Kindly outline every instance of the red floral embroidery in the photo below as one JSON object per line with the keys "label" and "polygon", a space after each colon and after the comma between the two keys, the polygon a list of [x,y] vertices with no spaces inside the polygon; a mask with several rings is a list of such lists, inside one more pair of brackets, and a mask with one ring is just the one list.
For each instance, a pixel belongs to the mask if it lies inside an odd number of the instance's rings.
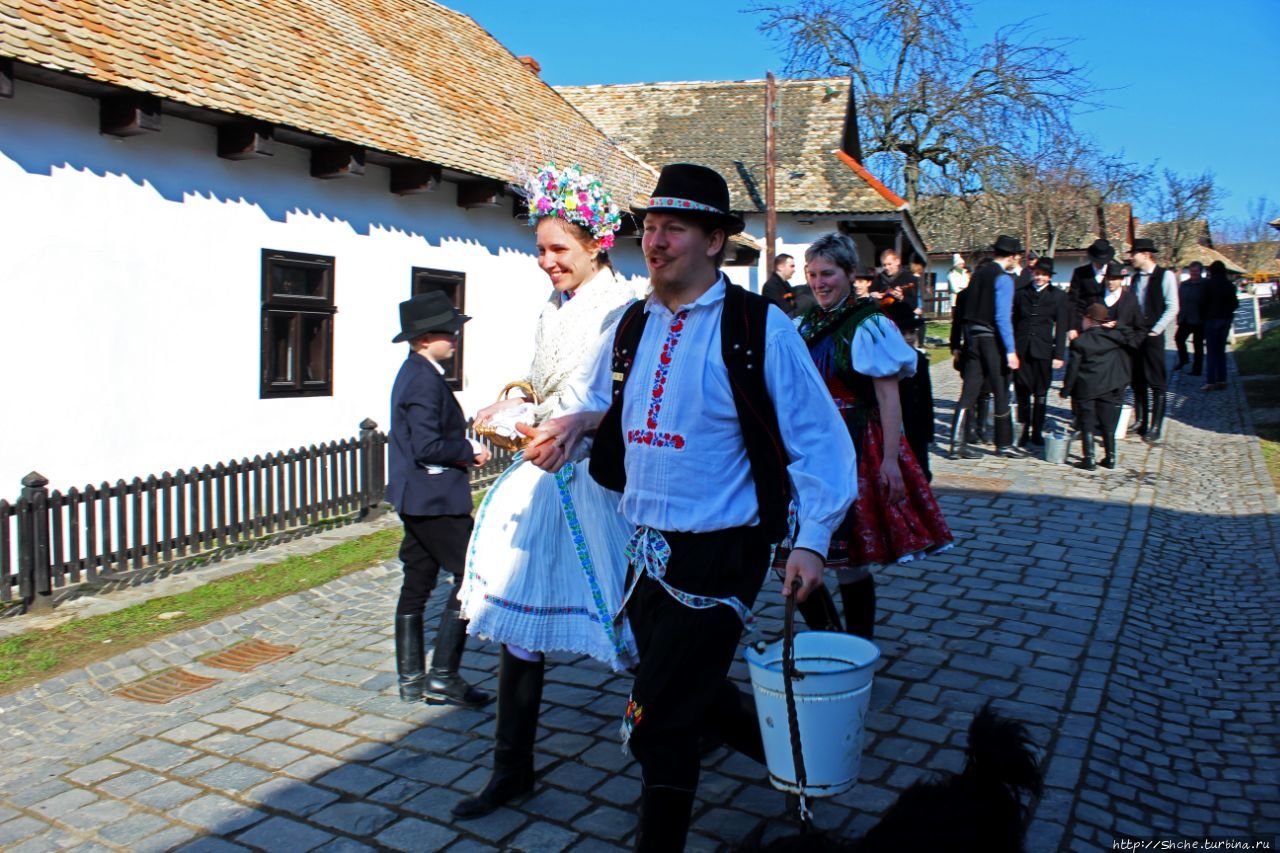
{"label": "red floral embroidery", "polygon": [[669,447],[679,450],[685,446],[685,439],[682,435],[665,432],[658,432],[658,416],[662,407],[662,400],[675,348],[679,342],[689,310],[685,309],[677,313],[673,319],[659,357],[659,365],[654,374],[651,390],[651,397],[646,419],[646,430],[628,430],[627,435],[627,442],[657,447]]}

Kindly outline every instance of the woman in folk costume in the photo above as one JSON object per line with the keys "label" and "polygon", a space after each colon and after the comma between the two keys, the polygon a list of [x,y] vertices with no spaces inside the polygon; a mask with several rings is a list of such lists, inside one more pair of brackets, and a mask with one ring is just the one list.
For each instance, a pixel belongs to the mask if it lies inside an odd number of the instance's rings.
{"label": "woman in folk costume", "polygon": [[[875,620],[875,588],[870,566],[904,562],[949,546],[953,539],[919,463],[901,434],[902,415],[898,392],[898,380],[913,374],[917,364],[916,353],[874,299],[860,299],[850,291],[859,258],[852,239],[836,232],[821,237],[806,250],[806,274],[818,303],[795,322],[850,432],[857,450],[858,494],[843,524],[832,537],[826,565],[837,573],[847,632],[872,640]],[[821,586],[799,607],[810,628],[837,630],[840,623],[830,594]],[[784,540],[775,557],[775,567],[785,566],[789,542]]]}
{"label": "woman in folk costume", "polygon": [[[634,530],[618,512],[619,495],[600,486],[588,475],[588,459],[578,458],[553,475],[518,459],[494,484],[479,507],[468,550],[461,598],[470,633],[503,643],[499,673],[494,773],[484,790],[453,807],[456,818],[481,817],[533,787],[533,750],[542,691],[545,652],[558,650],[589,655],[620,671],[635,663],[635,642],[620,608],[624,593],[627,542]],[[537,322],[534,359],[527,378],[537,401],[502,401],[479,411],[477,425],[521,422],[532,426],[561,413],[561,397],[569,380],[612,340],[615,324],[634,297],[634,289],[615,276],[605,254],[620,223],[620,212],[597,178],[574,167],[559,170],[551,163],[524,182],[530,220],[535,227],[539,264],[555,287]]]}

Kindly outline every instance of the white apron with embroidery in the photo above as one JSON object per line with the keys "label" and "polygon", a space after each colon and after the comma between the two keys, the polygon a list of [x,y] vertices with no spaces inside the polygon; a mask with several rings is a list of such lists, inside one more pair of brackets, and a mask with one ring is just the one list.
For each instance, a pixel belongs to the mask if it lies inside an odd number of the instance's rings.
{"label": "white apron with embroidery", "polygon": [[[554,476],[518,459],[492,486],[477,511],[460,595],[469,633],[533,651],[565,651],[589,655],[620,671],[635,663],[636,652],[633,636],[620,610],[624,596],[628,541],[635,529],[617,510],[621,496],[598,485],[588,474],[589,458],[577,458]],[[528,379],[543,401],[535,413],[538,423],[559,413],[562,388],[578,372],[589,367],[603,349],[611,346],[615,326],[635,292],[606,269],[582,286],[561,306],[559,294],[553,294],[538,320],[535,355]]]}

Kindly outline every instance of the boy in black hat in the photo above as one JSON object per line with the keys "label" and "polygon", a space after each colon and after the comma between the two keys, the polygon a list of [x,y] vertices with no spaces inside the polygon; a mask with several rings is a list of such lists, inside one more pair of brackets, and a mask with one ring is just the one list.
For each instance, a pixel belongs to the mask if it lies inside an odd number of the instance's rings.
{"label": "boy in black hat", "polygon": [[1133,431],[1150,444],[1158,444],[1163,436],[1168,371],[1165,354],[1165,332],[1177,316],[1179,301],[1177,277],[1173,271],[1157,265],[1155,258],[1156,246],[1149,238],[1136,238],[1132,247],[1134,271],[1129,284],[1140,308],[1147,337],[1140,342],[1134,355],[1133,384],[1137,425]]}
{"label": "boy in black hat", "polygon": [[1043,446],[1043,430],[1047,408],[1047,397],[1053,370],[1063,367],[1068,318],[1068,295],[1051,284],[1054,266],[1051,258],[1039,258],[1031,269],[1031,280],[1016,289],[1013,305],[1013,321],[1015,342],[1020,363],[1013,376],[1019,421],[1024,425],[1018,446]]}
{"label": "boy in black hat", "polygon": [[[410,352],[395,380],[391,396],[387,498],[400,515],[405,531],[399,554],[405,572],[395,618],[396,660],[401,701],[481,707],[490,700],[486,693],[465,683],[458,671],[466,639],[466,621],[461,618],[458,594],[473,520],[468,467],[485,463],[491,454],[482,444],[466,438],[464,414],[444,378],[441,362],[453,356],[458,332],[470,318],[458,312],[443,292],[429,292],[400,303],[401,331],[392,342],[409,342]],[[430,672],[425,672],[423,617],[426,602],[442,568],[454,576],[454,583],[437,630]]]}
{"label": "boy in black hat", "polygon": [[1084,312],[1090,304],[1101,301],[1105,288],[1104,273],[1108,264],[1115,259],[1115,251],[1107,239],[1097,239],[1086,249],[1091,262],[1073,269],[1069,290],[1072,313],[1070,320],[1069,338],[1073,339],[1081,331]]}
{"label": "boy in black hat", "polygon": [[[1012,424],[1008,392],[1008,372],[1018,370],[1020,362],[1016,349],[1012,325],[1013,279],[1009,272],[1015,265],[1023,250],[1019,240],[1002,234],[992,247],[992,258],[977,267],[968,289],[963,314],[962,391],[956,409],[956,420],[952,428],[953,444],[956,438],[960,417],[974,406],[985,385],[993,393],[996,451],[998,455],[1015,458],[1020,455],[1013,446]],[[966,459],[978,458],[979,453],[962,440],[956,456]]]}
{"label": "boy in black hat", "polygon": [[1082,323],[1083,331],[1071,344],[1071,358],[1061,392],[1062,397],[1070,397],[1078,411],[1082,446],[1082,460],[1077,466],[1085,470],[1095,470],[1094,436],[1101,433],[1105,455],[1101,465],[1111,470],[1116,467],[1116,433],[1124,391],[1130,380],[1131,340],[1129,331],[1116,327],[1105,305],[1095,303],[1087,308]]}
{"label": "boy in black hat", "polygon": [[699,773],[699,737],[707,734],[762,762],[763,748],[755,712],[727,676],[752,605],[766,577],[772,547],[786,535],[788,497],[795,493],[800,516],[783,588],[802,602],[820,585],[829,541],[855,496],[857,476],[852,442],[802,339],[780,309],[728,282],[719,269],[728,236],[742,230],[742,221],[729,212],[729,190],[721,175],[705,167],[680,163],[664,167],[643,217],[642,244],[654,293],[621,317],[613,346],[575,396],[584,402],[583,411],[543,423],[532,435],[525,459],[547,470],[559,470],[587,430],[597,428],[589,473],[602,485],[622,492],[621,512],[638,527],[628,547],[633,581],[626,609],[639,646],[640,662],[623,720],[630,748],[643,770],[643,793],[636,849],[644,852],[683,850]]}

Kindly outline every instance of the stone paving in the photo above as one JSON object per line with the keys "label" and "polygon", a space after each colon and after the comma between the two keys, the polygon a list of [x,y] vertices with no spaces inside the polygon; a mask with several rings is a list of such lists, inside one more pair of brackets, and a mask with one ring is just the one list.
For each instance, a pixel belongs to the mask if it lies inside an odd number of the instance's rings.
{"label": "stone paving", "polygon": [[[1173,423],[1163,449],[1125,440],[1118,471],[1091,473],[1033,459],[953,461],[935,454],[936,485],[958,539],[957,548],[927,561],[886,568],[880,574],[882,664],[877,674],[860,782],[850,793],[816,804],[818,825],[855,836],[864,831],[907,785],[932,772],[959,768],[967,723],[984,701],[1027,723],[1044,753],[1046,789],[1029,830],[1028,850],[1105,850],[1120,836],[1173,839],[1246,836],[1276,842],[1280,829],[1278,615],[1280,608],[1277,501],[1238,389],[1205,396],[1190,377],[1176,376],[1171,391]],[[399,569],[391,563],[155,643],[0,699],[5,762],[0,770],[0,848],[13,851],[75,850],[608,850],[628,848],[634,832],[639,771],[618,747],[618,726],[629,683],[592,662],[552,656],[536,762],[542,774],[535,795],[482,820],[453,824],[448,807],[483,784],[488,775],[494,712],[402,705],[395,696],[390,622]],[[730,845],[785,807],[756,764],[721,751],[705,761],[689,850],[712,850]],[[109,690],[176,665],[220,683],[167,705],[150,706],[115,698]],[[197,659],[249,637],[300,646],[298,654],[241,675],[204,666]],[[494,688],[497,657],[493,646],[472,641],[464,663],[470,678]],[[781,602],[772,584],[762,597],[760,634],[771,639],[780,627]],[[957,394],[955,375],[945,363],[933,372],[940,416]],[[437,613],[445,590],[438,590],[428,615]]]}

